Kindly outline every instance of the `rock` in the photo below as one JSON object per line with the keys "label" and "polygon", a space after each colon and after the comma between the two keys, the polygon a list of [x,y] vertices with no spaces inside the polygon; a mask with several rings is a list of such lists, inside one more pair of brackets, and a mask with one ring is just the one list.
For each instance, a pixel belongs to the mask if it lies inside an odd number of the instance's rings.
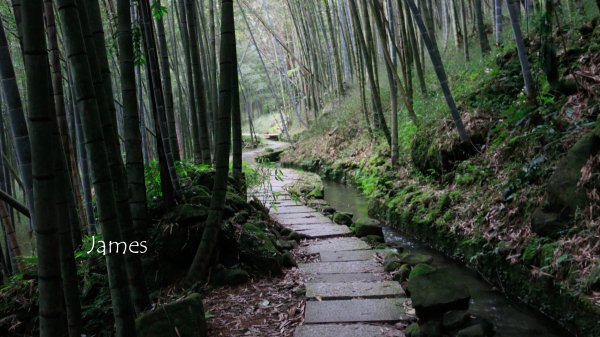
{"label": "rock", "polygon": [[242,226],[239,242],[240,246],[240,260],[257,267],[260,271],[267,272],[274,274],[278,274],[281,270],[283,262],[283,256],[277,249],[273,241],[272,234],[268,232],[264,225],[247,223]]}
{"label": "rock", "polygon": [[355,232],[356,236],[360,237],[364,237],[370,235],[374,235],[383,236],[382,228],[379,221],[372,219],[366,218],[360,218],[355,223]]}
{"label": "rock", "polygon": [[494,336],[495,332],[492,324],[486,320],[484,320],[479,323],[470,326],[459,331],[456,336],[459,337],[489,337]]}
{"label": "rock", "polygon": [[196,223],[205,221],[208,216],[208,208],[201,205],[182,204],[175,207],[175,208],[164,216],[163,221],[169,224],[176,223],[182,225],[191,225]]}
{"label": "rock", "polygon": [[265,149],[265,154],[256,157],[255,160],[258,163],[267,163],[278,162],[280,159],[281,155],[284,151],[283,150],[279,151],[275,151],[271,149],[267,149],[272,151],[266,151]]}
{"label": "rock", "polygon": [[294,248],[294,244],[292,242],[296,243],[294,241],[280,240],[276,240],[275,243],[276,247],[281,251],[288,251]]}
{"label": "rock", "polygon": [[465,286],[458,283],[453,279],[451,274],[445,269],[436,269],[432,270],[419,265],[414,268],[409,277],[408,286],[410,292],[413,305],[419,318],[424,320],[437,317],[441,317],[445,312],[452,310],[464,310],[468,309],[470,298],[471,298],[468,290]]}
{"label": "rock", "polygon": [[246,283],[249,280],[250,276],[246,271],[242,269],[237,268],[235,269],[225,269],[217,271],[213,276],[212,280],[215,285],[231,286],[235,286]]}
{"label": "rock", "polygon": [[403,265],[400,261],[399,254],[397,253],[390,253],[385,256],[384,261],[384,270],[387,272],[392,272],[401,267]]}
{"label": "rock", "polygon": [[376,235],[368,235],[362,238],[366,240],[365,241],[371,244],[380,243],[384,243],[384,239],[382,236]]}
{"label": "rock", "polygon": [[431,256],[423,254],[411,253],[404,253],[399,255],[399,261],[403,264],[408,264],[412,266],[415,266],[419,264],[429,264],[434,260]]}
{"label": "rock", "polygon": [[285,252],[282,257],[283,259],[282,263],[284,267],[288,267],[289,268],[293,267],[297,267],[297,263],[292,253],[290,252]]}
{"label": "rock", "polygon": [[407,280],[410,274],[411,270],[411,266],[407,264],[404,264],[397,269],[397,273],[395,274],[394,279],[395,280],[399,282],[403,282]]}
{"label": "rock", "polygon": [[282,227],[279,232],[280,232],[281,235],[285,237],[285,236],[289,236],[293,231],[294,230],[288,227]]}
{"label": "rock", "polygon": [[532,215],[531,220],[531,225],[534,232],[540,236],[555,238],[559,237],[561,232],[565,230],[565,222],[560,222],[560,215],[555,213],[548,213],[544,211],[540,208],[537,208]]}
{"label": "rock", "polygon": [[136,319],[136,328],[138,336],[149,337],[207,337],[207,331],[205,319],[205,315],[202,302],[199,294],[193,294],[180,301],[164,305],[151,311],[144,312],[141,316]]}
{"label": "rock", "polygon": [[441,325],[439,321],[431,320],[423,323],[420,327],[419,337],[441,337],[442,335],[442,330]]}
{"label": "rock", "polygon": [[299,241],[301,238],[300,234],[297,232],[292,230],[286,237],[289,240],[295,241]]}
{"label": "rock", "polygon": [[328,203],[325,200],[321,199],[319,199],[323,197],[322,195],[320,198],[314,195],[319,195],[316,193],[312,195],[310,194],[308,195],[317,199],[312,199],[308,201],[307,206],[318,210],[328,207]]}
{"label": "rock", "polygon": [[331,215],[335,213],[336,211],[336,209],[332,207],[325,207],[322,209],[322,213],[325,215]]}
{"label": "rock", "polygon": [[600,291],[600,263],[596,263],[596,264],[592,269],[589,276],[588,277],[587,284],[590,289],[594,291]]}
{"label": "rock", "polygon": [[353,218],[353,214],[348,212],[341,212],[337,211],[339,212],[334,213],[332,219],[336,224],[342,225],[351,226],[353,222],[352,220]]}
{"label": "rock", "polygon": [[420,337],[420,328],[418,324],[416,323],[412,323],[406,328],[405,333],[407,337]]}
{"label": "rock", "polygon": [[436,270],[436,268],[427,264],[419,264],[412,269],[409,275],[409,279],[412,278],[416,277],[420,275],[432,272]]}
{"label": "rock", "polygon": [[550,204],[557,209],[565,209],[571,215],[579,208],[584,207],[588,199],[585,191],[577,186],[581,176],[581,169],[587,163],[588,159],[598,153],[600,146],[600,138],[593,133],[589,133],[584,136],[569,150],[567,154],[559,163],[555,171],[548,181],[548,200]]}
{"label": "rock", "polygon": [[450,331],[459,329],[465,326],[469,319],[469,315],[467,311],[461,310],[457,310],[453,311],[446,312],[443,316],[442,321],[442,325],[445,331]]}

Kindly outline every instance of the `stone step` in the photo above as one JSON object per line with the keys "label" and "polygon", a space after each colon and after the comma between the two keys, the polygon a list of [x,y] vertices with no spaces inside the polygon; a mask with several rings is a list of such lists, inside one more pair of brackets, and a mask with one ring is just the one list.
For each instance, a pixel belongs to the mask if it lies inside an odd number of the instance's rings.
{"label": "stone step", "polygon": [[325,217],[319,212],[312,210],[313,211],[297,213],[292,213],[274,214],[273,217],[275,220],[280,221],[299,219],[310,218],[324,218],[328,220],[330,220],[326,217]]}
{"label": "stone step", "polygon": [[271,215],[282,214],[286,214],[301,213],[314,212],[314,209],[301,205],[278,205],[277,210],[273,209],[269,210]]}
{"label": "stone step", "polygon": [[330,262],[353,261],[361,261],[370,260],[374,258],[377,253],[383,256],[387,253],[393,252],[393,250],[387,249],[383,250],[364,250],[342,251],[325,251],[320,253],[320,262]]}
{"label": "stone step", "polygon": [[367,243],[355,237],[349,238],[342,238],[326,240],[322,240],[311,244],[306,250],[308,254],[313,254],[320,253],[328,251],[342,251],[363,250],[367,250],[371,248]]}
{"label": "stone step", "polygon": [[311,324],[307,325],[303,325],[298,327],[295,332],[294,337],[376,337],[397,336],[401,336],[400,331],[392,327],[362,324],[349,324],[345,325],[339,324]]}
{"label": "stone step", "polygon": [[334,323],[382,322],[396,322],[408,318],[405,312],[404,306],[406,298],[388,298],[386,299],[363,299],[341,300],[319,301],[307,301],[305,309],[305,324]]}
{"label": "stone step", "polygon": [[314,274],[306,275],[306,283],[332,283],[355,282],[371,282],[384,281],[386,275],[382,273],[341,273],[337,274]]}
{"label": "stone step", "polygon": [[324,239],[328,238],[337,237],[351,236],[352,234],[349,229],[341,226],[326,226],[304,225],[299,225],[297,226],[288,226],[300,234],[305,235],[309,238],[320,238]]}
{"label": "stone step", "polygon": [[352,273],[380,273],[384,271],[383,266],[373,260],[367,261],[358,261],[336,262],[323,262],[313,263],[299,264],[299,268],[304,272],[308,274],[329,274]]}
{"label": "stone step", "polygon": [[360,297],[361,298],[377,298],[400,297],[405,297],[405,292],[398,282],[392,281],[385,281],[381,282],[355,282],[333,283],[310,283],[306,285],[306,297],[311,298],[316,298],[318,297],[324,300],[331,299],[348,299]]}
{"label": "stone step", "polygon": [[299,224],[319,224],[326,223],[333,224],[333,222],[328,218],[324,216],[320,215],[314,215],[302,217],[290,217],[286,215],[281,215],[274,218],[279,222],[284,225]]}

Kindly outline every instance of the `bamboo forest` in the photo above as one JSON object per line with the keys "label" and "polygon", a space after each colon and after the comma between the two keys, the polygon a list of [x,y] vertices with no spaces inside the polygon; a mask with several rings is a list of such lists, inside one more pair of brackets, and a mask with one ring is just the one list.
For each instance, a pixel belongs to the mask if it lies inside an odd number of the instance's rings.
{"label": "bamboo forest", "polygon": [[535,337],[600,337],[600,0],[0,0],[0,337]]}

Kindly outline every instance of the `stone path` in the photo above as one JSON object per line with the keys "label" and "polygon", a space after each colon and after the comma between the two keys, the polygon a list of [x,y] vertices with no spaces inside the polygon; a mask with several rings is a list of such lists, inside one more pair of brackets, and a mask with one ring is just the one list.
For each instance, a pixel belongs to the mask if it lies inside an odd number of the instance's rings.
{"label": "stone path", "polygon": [[[282,179],[271,178],[271,192],[256,191],[252,194],[262,201],[270,210],[271,216],[282,225],[290,228],[309,239],[316,239],[303,248],[307,254],[320,254],[320,262],[300,264],[299,268],[306,274],[306,295],[307,299],[304,324],[295,330],[295,337],[380,337],[394,335],[389,332],[397,331],[388,323],[395,323],[408,318],[406,314],[406,295],[399,283],[385,280],[385,274],[381,263],[377,261],[376,254],[385,251],[372,249],[367,243],[353,236],[348,227],[336,224],[320,213],[293,200],[283,187],[287,184],[301,178],[301,172],[284,169]],[[273,191],[278,196],[273,197]]]}

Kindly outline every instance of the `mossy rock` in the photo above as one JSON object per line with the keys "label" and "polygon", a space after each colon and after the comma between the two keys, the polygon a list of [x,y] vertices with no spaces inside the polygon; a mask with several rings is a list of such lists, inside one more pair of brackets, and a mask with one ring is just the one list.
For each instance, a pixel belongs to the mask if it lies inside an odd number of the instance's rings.
{"label": "mossy rock", "polygon": [[356,236],[361,237],[365,237],[370,235],[374,235],[383,237],[383,233],[381,223],[377,220],[369,218],[360,218],[356,220],[354,227],[354,232]]}
{"label": "mossy rock", "polygon": [[135,323],[138,336],[149,337],[179,337],[183,336],[190,337],[207,337],[207,329],[202,301],[199,294],[193,294],[181,300],[173,303],[160,306],[151,311],[144,312],[137,318]]}
{"label": "mossy rock", "polygon": [[249,223],[242,226],[239,242],[240,246],[239,256],[241,261],[254,266],[263,272],[274,274],[280,273],[283,262],[283,256],[276,247],[274,240],[274,235],[262,224],[251,224]]}
{"label": "mossy rock", "polygon": [[464,310],[454,310],[452,311],[446,312],[443,316],[442,320],[442,324],[443,328],[447,331],[455,331],[465,326],[469,319],[469,315],[468,311]]}
{"label": "mossy rock", "polygon": [[297,263],[294,256],[291,252],[287,252],[283,254],[282,266],[290,268],[293,267],[297,267]]}
{"label": "mossy rock", "polygon": [[235,286],[240,285],[245,283],[249,280],[250,276],[246,271],[242,269],[237,268],[235,269],[226,269],[220,270],[215,272],[212,278],[212,283],[218,286]]}
{"label": "mossy rock", "polygon": [[368,235],[360,239],[372,245],[376,245],[377,246],[384,243],[384,239],[382,236],[376,235]]}
{"label": "mossy rock", "polygon": [[295,245],[295,241],[290,241],[279,239],[275,241],[275,243],[276,247],[282,252],[288,251],[293,249]]}
{"label": "mossy rock", "polygon": [[421,323],[420,328],[419,337],[442,337],[442,327],[440,322],[436,320],[431,320]]}
{"label": "mossy rock", "polygon": [[495,330],[493,324],[486,319],[477,317],[470,320],[467,324],[468,326],[459,331],[456,336],[459,337],[491,337],[495,335]]}
{"label": "mossy rock", "polygon": [[400,261],[399,254],[397,253],[389,253],[391,254],[387,254],[384,258],[384,270],[387,272],[392,272],[401,267],[403,265]]}
{"label": "mossy rock", "polygon": [[595,291],[600,291],[600,262],[593,267],[587,279],[587,285],[590,290]]}
{"label": "mossy rock", "polygon": [[181,204],[176,206],[173,210],[166,214],[163,218],[163,222],[170,224],[176,223],[182,225],[191,225],[196,223],[205,221],[208,216],[208,207],[200,205],[185,204]]}
{"label": "mossy rock", "polygon": [[404,253],[399,255],[399,261],[403,264],[408,264],[412,266],[415,266],[421,264],[429,264],[434,260],[431,256],[423,254],[411,253]]}
{"label": "mossy rock", "polygon": [[[279,151],[273,151],[275,150],[269,148],[269,149],[265,150],[265,153],[261,155],[256,157],[255,160],[258,163],[273,163],[278,162],[281,158],[282,153],[284,152],[283,150]],[[271,150],[269,151],[266,150]]]}
{"label": "mossy rock", "polygon": [[332,217],[332,220],[336,223],[340,225],[342,225],[351,226],[353,222],[353,214],[348,212],[343,212],[337,211],[339,212],[334,213]]}
{"label": "mossy rock", "polygon": [[531,219],[531,226],[533,231],[540,236],[548,237],[553,238],[558,238],[562,232],[566,230],[568,225],[568,222],[560,218],[560,214],[545,211],[541,208],[537,208],[533,213]]}
{"label": "mossy rock", "polygon": [[581,169],[587,162],[589,158],[597,154],[600,148],[600,138],[593,133],[589,133],[584,136],[569,150],[567,154],[559,163],[555,171],[548,181],[548,201],[553,208],[560,209],[564,209],[572,215],[578,208],[584,208],[588,200],[585,190],[578,188],[578,183],[581,177]]}
{"label": "mossy rock", "polygon": [[467,288],[455,280],[450,272],[446,269],[432,269],[419,265],[414,268],[409,277],[408,288],[410,292],[412,303],[417,315],[421,319],[426,320],[434,318],[441,318],[444,313],[451,310],[467,310],[471,296]]}
{"label": "mossy rock", "polygon": [[414,266],[411,271],[408,279],[409,279],[413,278],[429,273],[433,272],[438,269],[428,264],[421,264]]}
{"label": "mossy rock", "polygon": [[412,323],[405,329],[405,333],[407,337],[420,337],[420,328],[418,324],[416,323]]}
{"label": "mossy rock", "polygon": [[399,282],[403,282],[407,280],[409,276],[412,269],[411,265],[406,264],[402,264],[399,269],[398,267],[396,274],[394,276],[394,280]]}

